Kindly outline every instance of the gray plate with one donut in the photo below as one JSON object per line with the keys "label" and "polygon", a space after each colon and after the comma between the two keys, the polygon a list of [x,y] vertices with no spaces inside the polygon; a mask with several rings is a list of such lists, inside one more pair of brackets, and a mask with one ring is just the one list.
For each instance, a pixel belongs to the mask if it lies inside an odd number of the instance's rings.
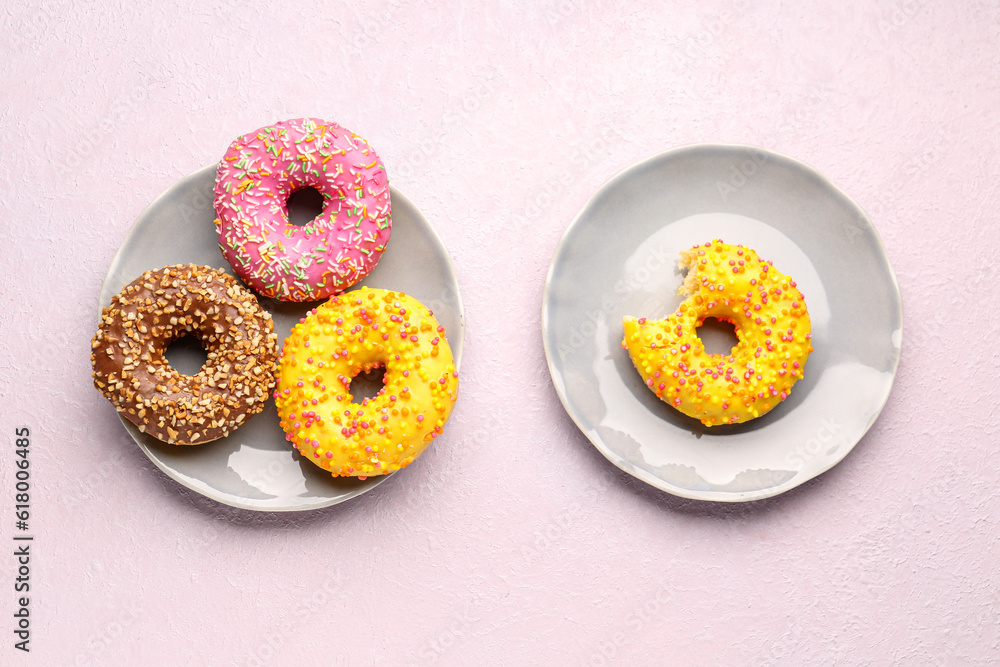
{"label": "gray plate with one donut", "polygon": [[[697,145],[668,151],[628,168],[599,189],[567,229],[554,254],[546,282],[542,312],[544,347],[554,386],[567,412],[594,446],[615,465],[647,483],[680,497],[713,501],[750,501],[780,494],[824,472],[842,460],[874,423],[888,398],[900,357],[903,319],[900,292],[875,226],[858,206],[814,169],[787,157],[747,146]],[[622,345],[622,316],[660,318],[674,312],[684,297],[677,294],[683,277],[676,264],[681,250],[718,238],[750,247],[799,284],[811,316],[814,351],[788,399],[762,417],[742,424],[707,428],[662,402],[644,385]],[[724,331],[710,331],[701,336],[710,350]]]}

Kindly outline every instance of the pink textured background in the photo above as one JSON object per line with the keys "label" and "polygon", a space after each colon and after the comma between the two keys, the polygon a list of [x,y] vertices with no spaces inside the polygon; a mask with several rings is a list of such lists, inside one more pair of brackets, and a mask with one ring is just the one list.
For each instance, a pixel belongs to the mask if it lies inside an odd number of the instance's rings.
{"label": "pink textured background", "polygon": [[[11,550],[14,427],[33,428],[32,654],[13,650],[14,558],[0,558],[0,664],[141,664],[155,654],[181,665],[322,664],[578,664],[682,662],[690,664],[987,663],[1000,653],[997,338],[1000,16],[997,2],[900,0],[873,2],[486,2],[475,8],[396,0],[304,10],[302,3],[189,0],[140,9],[130,3],[30,2],[0,9],[0,208],[3,311],[0,317],[0,555]],[[406,473],[349,503],[301,515],[256,514],[217,505],[165,478],[132,443],[109,404],[91,386],[88,357],[102,275],[133,221],[147,204],[182,176],[219,159],[232,137],[272,121],[303,115],[329,116],[367,138],[386,161],[392,183],[414,201],[441,234],[457,265],[468,320],[461,399],[445,435]],[[539,317],[544,277],[559,235],[595,189],[626,166],[670,147],[701,141],[749,143],[782,152],[818,168],[869,212],[881,234],[904,294],[904,351],[895,387],[881,418],[846,460],[827,474],[781,497],[747,505],[715,505],[674,499],[617,471],[588,442],[561,409],[544,365]],[[522,219],[531,223],[526,237],[510,230]]]}

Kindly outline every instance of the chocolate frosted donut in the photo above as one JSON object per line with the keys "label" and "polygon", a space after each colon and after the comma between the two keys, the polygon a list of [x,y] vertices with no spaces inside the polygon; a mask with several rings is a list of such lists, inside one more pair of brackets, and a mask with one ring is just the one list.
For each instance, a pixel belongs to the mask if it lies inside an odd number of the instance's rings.
{"label": "chocolate frosted donut", "polygon": [[[123,288],[103,311],[100,326],[93,340],[91,357],[95,387],[139,430],[171,444],[198,444],[224,437],[255,414],[261,411],[275,382],[277,343],[270,314],[262,309],[255,296],[230,275],[207,266],[177,265],[147,272]],[[171,366],[163,355],[171,341],[188,334],[197,336],[207,351],[207,361],[197,375],[183,375]]]}

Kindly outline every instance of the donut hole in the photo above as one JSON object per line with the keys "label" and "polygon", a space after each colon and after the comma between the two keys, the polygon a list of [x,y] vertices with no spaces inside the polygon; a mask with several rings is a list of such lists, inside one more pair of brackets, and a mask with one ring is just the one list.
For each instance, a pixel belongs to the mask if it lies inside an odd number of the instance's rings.
{"label": "donut hole", "polygon": [[170,342],[164,352],[165,360],[176,370],[182,374],[192,376],[198,374],[207,361],[208,356],[199,339],[192,335],[184,335]]}
{"label": "donut hole", "polygon": [[325,201],[321,192],[315,188],[306,186],[292,192],[287,201],[288,217],[290,224],[297,226],[304,226],[310,223],[322,213]]}
{"label": "donut hole", "polygon": [[366,372],[362,372],[353,377],[350,383],[349,390],[353,398],[354,403],[362,403],[363,401],[373,399],[383,391],[385,380],[385,367],[376,367]]}
{"label": "donut hole", "polygon": [[712,317],[707,317],[702,325],[697,328],[697,334],[703,345],[706,353],[726,355],[730,354],[739,341],[735,325],[729,322]]}

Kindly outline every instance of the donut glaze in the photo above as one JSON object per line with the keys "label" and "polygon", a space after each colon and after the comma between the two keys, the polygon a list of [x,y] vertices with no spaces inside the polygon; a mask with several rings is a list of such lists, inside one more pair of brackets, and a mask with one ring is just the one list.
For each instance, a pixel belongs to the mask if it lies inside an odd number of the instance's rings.
{"label": "donut glaze", "polygon": [[[654,321],[625,316],[623,345],[648,388],[668,404],[708,426],[743,422],[767,413],[788,396],[794,383],[803,377],[803,370],[812,348],[810,320],[804,297],[797,284],[747,247],[715,240],[683,252],[679,264],[689,271],[679,293],[688,297],[673,315]],[[739,341],[729,354],[707,354],[696,330],[709,317],[733,323]]]}
{"label": "donut glaze", "polygon": [[[101,322],[91,344],[94,386],[139,430],[171,444],[200,444],[224,437],[262,409],[274,383],[277,354],[277,341],[271,316],[259,306],[256,297],[230,275],[205,266],[177,265],[146,272],[123,288],[103,311]],[[198,337],[207,351],[207,361],[197,375],[183,375],[169,365],[163,354],[171,341],[189,333]]]}
{"label": "donut glaze", "polygon": [[[371,271],[384,251],[391,232],[391,202],[387,176],[380,158],[364,139],[333,122],[309,118],[286,120],[236,138],[219,164],[215,189],[215,205],[221,251],[238,275],[258,293],[283,301],[305,301],[325,299],[355,284]],[[308,187],[316,188],[325,200],[321,214],[304,226],[292,225],[288,218],[288,198],[294,191]]]}
{"label": "donut glaze", "polygon": [[[411,464],[442,431],[457,398],[458,374],[444,329],[422,303],[402,293],[364,287],[335,297],[313,310],[294,327],[283,345],[275,398],[281,424],[288,438],[303,456],[335,476],[365,477],[390,473]],[[376,397],[356,403],[351,392],[351,378],[378,367],[385,367],[384,386]]]}

